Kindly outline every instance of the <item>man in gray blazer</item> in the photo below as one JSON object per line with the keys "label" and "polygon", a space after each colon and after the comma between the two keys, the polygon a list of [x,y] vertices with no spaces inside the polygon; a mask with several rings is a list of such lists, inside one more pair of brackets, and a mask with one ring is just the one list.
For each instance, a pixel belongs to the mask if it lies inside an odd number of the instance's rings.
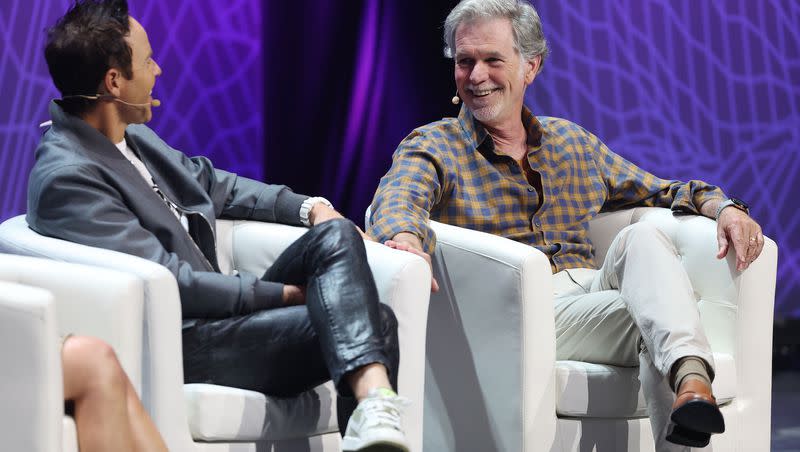
{"label": "man in gray blazer", "polygon": [[[356,398],[359,402],[349,421],[343,444],[345,450],[360,450],[380,444],[401,452],[408,448],[399,418],[404,401],[393,392],[399,358],[396,318],[388,307],[379,303],[360,231],[331,207],[326,199],[295,194],[285,186],[269,185],[214,168],[208,158],[187,156],[169,146],[144,124],[152,118],[152,108],[160,103],[150,95],[160,71],[143,26],[129,16],[126,0],[80,0],[49,30],[45,55],[52,79],[63,96],[50,104],[52,125],[40,142],[29,181],[27,221],[40,234],[139,256],[163,264],[177,277],[183,314],[184,373],[186,381],[227,385],[278,396],[293,396],[332,378],[341,396]],[[249,274],[221,275],[215,252],[215,218],[247,219],[307,226],[310,230],[290,246],[262,278]]]}

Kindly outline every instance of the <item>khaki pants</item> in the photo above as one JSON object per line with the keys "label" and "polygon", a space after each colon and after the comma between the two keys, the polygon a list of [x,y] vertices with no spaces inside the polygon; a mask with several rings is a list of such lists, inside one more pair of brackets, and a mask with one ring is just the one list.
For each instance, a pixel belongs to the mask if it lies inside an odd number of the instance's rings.
{"label": "khaki pants", "polygon": [[571,269],[554,274],[554,293],[557,360],[573,360],[622,366],[639,366],[642,386],[658,451],[680,451],[689,449],[666,442],[664,438],[674,397],[667,380],[672,365],[681,357],[692,355],[705,359],[713,369],[714,363],[709,343],[703,330],[691,284],[673,244],[667,236],[649,223],[637,223],[623,229],[614,240],[600,269]]}

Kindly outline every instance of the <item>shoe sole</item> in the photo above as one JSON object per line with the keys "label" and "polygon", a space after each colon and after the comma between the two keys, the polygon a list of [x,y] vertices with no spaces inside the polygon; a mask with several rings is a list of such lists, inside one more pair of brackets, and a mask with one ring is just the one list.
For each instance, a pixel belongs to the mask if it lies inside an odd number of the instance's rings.
{"label": "shoe sole", "polygon": [[668,427],[668,431],[665,439],[670,442],[675,444],[697,448],[702,448],[709,445],[711,433],[693,431],[693,430],[683,427],[672,422]]}
{"label": "shoe sole", "polygon": [[343,452],[409,452],[409,450],[404,447],[389,443],[371,443],[373,444],[366,445],[359,448],[349,449],[343,449]]}
{"label": "shoe sole", "polygon": [[725,429],[724,419],[718,407],[710,402],[699,400],[691,400],[672,412],[671,416],[671,420],[680,427],[687,430],[699,433],[723,433]]}

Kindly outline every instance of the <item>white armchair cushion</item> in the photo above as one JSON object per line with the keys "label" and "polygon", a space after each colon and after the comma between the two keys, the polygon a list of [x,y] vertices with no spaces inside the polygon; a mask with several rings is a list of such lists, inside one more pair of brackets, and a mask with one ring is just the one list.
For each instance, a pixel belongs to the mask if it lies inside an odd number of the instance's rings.
{"label": "white armchair cushion", "polygon": [[[646,405],[639,381],[637,367],[623,367],[575,361],[557,361],[556,366],[556,411],[559,416],[566,417],[597,418],[635,418],[647,416]],[[730,354],[714,353],[717,373],[713,386],[715,396],[719,404],[729,403],[736,395],[736,371],[734,359]]]}
{"label": "white armchair cushion", "polygon": [[329,382],[292,398],[269,397],[258,392],[208,384],[188,384],[183,387],[190,430],[194,439],[202,441],[246,441],[277,440],[338,432],[335,397],[333,384]]}

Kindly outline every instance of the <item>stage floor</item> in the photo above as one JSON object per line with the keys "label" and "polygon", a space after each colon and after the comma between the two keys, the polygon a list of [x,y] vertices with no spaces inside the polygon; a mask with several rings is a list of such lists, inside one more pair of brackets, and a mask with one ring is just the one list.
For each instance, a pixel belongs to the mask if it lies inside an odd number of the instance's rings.
{"label": "stage floor", "polygon": [[772,420],[772,451],[779,452],[800,452],[800,371],[778,371],[773,375]]}

